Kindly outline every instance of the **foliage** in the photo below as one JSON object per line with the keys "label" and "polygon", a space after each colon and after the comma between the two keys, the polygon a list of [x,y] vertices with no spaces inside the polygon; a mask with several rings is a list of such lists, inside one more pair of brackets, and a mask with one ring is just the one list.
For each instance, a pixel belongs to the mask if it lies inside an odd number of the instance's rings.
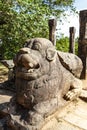
{"label": "foliage", "polygon": [[74,8],[73,7],[74,0],[37,0],[1,0],[0,3],[0,18],[1,16],[0,25],[0,49],[1,47],[0,53],[3,55],[5,59],[8,58],[8,59],[13,57],[19,48],[23,46],[24,41],[29,38],[36,37],[43,37],[48,38],[49,29],[48,26],[48,19],[52,16],[56,16],[54,17],[59,18],[61,14],[62,13],[68,8],[70,7],[73,11]]}
{"label": "foliage", "polygon": [[59,40],[58,38],[56,45],[56,49],[61,51],[68,52],[69,50],[69,38],[68,37],[64,37],[62,34],[62,36]]}
{"label": "foliage", "polygon": [[[57,40],[56,47],[56,49],[64,52],[69,52],[69,38],[68,37],[64,37],[63,34],[61,38]],[[75,54],[78,55],[78,38],[76,38],[75,41]]]}

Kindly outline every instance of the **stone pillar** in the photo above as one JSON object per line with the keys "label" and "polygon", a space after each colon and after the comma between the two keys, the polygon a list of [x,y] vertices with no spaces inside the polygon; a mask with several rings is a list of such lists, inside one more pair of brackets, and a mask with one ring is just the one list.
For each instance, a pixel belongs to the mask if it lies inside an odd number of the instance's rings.
{"label": "stone pillar", "polygon": [[81,59],[83,63],[83,68],[81,76],[81,79],[85,79],[86,77],[86,61],[87,57],[86,59],[87,55],[87,10],[84,10],[80,11],[79,17],[80,21],[80,26],[79,37],[79,41],[78,54]]}
{"label": "stone pillar", "polygon": [[56,19],[50,19],[48,23],[49,27],[49,40],[54,44],[52,45],[56,45],[56,29],[57,23]]}
{"label": "stone pillar", "polygon": [[70,27],[69,30],[70,35],[69,40],[69,52],[71,53],[75,53],[75,34],[76,30],[75,27]]}

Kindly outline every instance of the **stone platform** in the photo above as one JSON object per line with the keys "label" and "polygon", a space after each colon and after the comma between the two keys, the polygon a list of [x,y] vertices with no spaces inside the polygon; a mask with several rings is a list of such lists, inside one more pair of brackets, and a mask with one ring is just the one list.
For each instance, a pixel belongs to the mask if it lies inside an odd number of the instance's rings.
{"label": "stone platform", "polygon": [[[87,130],[87,100],[86,102],[87,98],[87,90],[86,92],[87,86],[87,80],[83,80],[83,87],[84,85],[83,90],[81,96],[81,97],[73,101],[68,103],[65,107],[59,110],[58,110],[47,118],[46,118],[41,130]],[[3,109],[2,107],[4,103],[8,103],[13,95],[15,93],[10,92],[6,90],[0,90],[0,110]],[[0,128],[1,129],[3,130],[1,125]]]}
{"label": "stone platform", "polygon": [[87,130],[87,103],[83,101],[80,99],[76,100],[78,101],[74,101],[70,103],[68,104],[70,105],[68,105],[60,111],[56,112],[54,117],[54,114],[53,117],[49,117],[49,119],[46,124],[42,129],[43,130]]}

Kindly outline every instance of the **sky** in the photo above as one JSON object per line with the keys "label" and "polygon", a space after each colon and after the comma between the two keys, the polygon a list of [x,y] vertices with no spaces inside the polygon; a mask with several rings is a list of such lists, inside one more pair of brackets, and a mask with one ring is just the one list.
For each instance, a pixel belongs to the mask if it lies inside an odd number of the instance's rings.
{"label": "sky", "polygon": [[[57,30],[58,34],[62,33],[65,35],[63,36],[68,36],[69,38],[69,27],[75,27],[76,30],[75,37],[79,37],[79,15],[71,15],[67,17],[67,21],[64,21],[63,25],[62,22],[60,26],[57,22]],[[80,12],[82,10],[87,10],[87,0],[75,0],[74,6],[75,6],[77,11]],[[61,31],[60,29],[61,27]]]}

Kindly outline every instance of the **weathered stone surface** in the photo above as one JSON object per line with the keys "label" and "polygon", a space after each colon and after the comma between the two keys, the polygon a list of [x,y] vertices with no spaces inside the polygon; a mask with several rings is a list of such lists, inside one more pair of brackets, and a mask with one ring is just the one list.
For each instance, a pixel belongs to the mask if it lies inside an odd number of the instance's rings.
{"label": "weathered stone surface", "polygon": [[56,116],[50,117],[51,118],[47,121],[46,126],[45,124],[41,130],[87,130],[87,117],[86,119],[87,115],[86,117],[87,113],[87,103],[79,99],[75,101],[68,104],[65,108],[61,110],[56,112],[55,115]]}
{"label": "weathered stone surface", "polygon": [[81,74],[82,70],[82,63],[80,58],[79,60],[79,57],[75,55],[63,52],[58,51],[58,54],[61,64],[74,75],[79,78]]}
{"label": "weathered stone surface", "polygon": [[0,62],[9,69],[13,68],[14,66],[13,60],[1,60]]}
{"label": "weathered stone surface", "polygon": [[0,89],[11,90],[9,91],[15,92],[16,91],[15,84],[15,80],[7,80],[1,83],[0,84]]}
{"label": "weathered stone surface", "polygon": [[0,122],[0,130],[4,130],[3,125],[4,124]]}
{"label": "weathered stone surface", "polygon": [[1,60],[0,62],[6,67],[8,68],[8,80],[14,80],[14,65],[13,60]]}
{"label": "weathered stone surface", "polygon": [[[14,129],[17,130],[21,129],[22,130],[40,130],[46,118],[53,113],[58,109],[58,110],[65,106],[68,102],[70,100],[72,100],[76,98],[80,95],[82,87],[82,82],[78,79],[75,76],[76,72],[74,70],[78,69],[79,68],[77,67],[82,68],[82,63],[80,59],[74,55],[72,54],[68,54],[67,57],[67,62],[62,57],[63,61],[64,62],[61,61],[58,53],[55,49],[53,45],[49,40],[42,38],[37,38],[27,41],[24,48],[21,48],[14,59],[14,64],[15,64],[14,68],[15,76],[16,94],[11,100],[9,106],[9,114],[10,118],[7,124],[8,128],[12,130]],[[70,62],[70,58],[72,61],[73,57],[77,58],[76,59],[72,64],[76,64],[71,66]],[[63,63],[67,64],[68,68],[67,68]],[[79,71],[78,74],[80,76],[81,71]],[[80,66],[77,66],[78,62]],[[69,62],[68,64],[66,63]],[[70,70],[72,69],[73,71]]]}
{"label": "weathered stone surface", "polygon": [[6,90],[0,89],[0,130],[9,130],[6,125],[7,121],[8,121],[8,117],[9,111],[8,109],[10,100],[12,98],[13,94],[12,92]]}
{"label": "weathered stone surface", "polygon": [[65,121],[61,119],[58,119],[58,120],[55,118],[52,119],[45,125],[46,126],[41,129],[44,130],[83,130],[79,128],[80,127],[74,126],[72,124]]}
{"label": "weathered stone surface", "polygon": [[9,102],[12,97],[12,96],[15,94],[10,91],[1,89],[0,90],[0,98],[1,96],[0,100],[0,104],[7,102]]}
{"label": "weathered stone surface", "polygon": [[[43,121],[42,128],[39,130],[87,130],[87,102],[85,102],[82,100],[81,100],[78,98],[79,99],[68,103],[64,108],[58,110],[49,116],[50,117],[45,118],[44,123]],[[6,125],[4,129],[3,124],[4,126],[4,122],[6,124],[6,120],[4,117],[4,120],[0,118],[0,130],[14,130],[19,130],[17,129],[13,129],[13,128],[11,129],[11,127],[8,129]],[[21,118],[19,117],[21,116],[17,117],[19,115],[15,115],[17,116],[11,117],[15,120],[12,123],[15,121],[16,124],[16,121],[18,120],[19,122],[17,122],[17,124],[14,125],[16,126],[14,127],[18,126],[16,125],[21,123],[20,122],[20,119],[17,118]],[[25,129],[23,125],[23,121],[20,126],[21,130],[25,130],[27,129],[28,130],[28,124],[26,129]],[[10,100],[6,100],[6,102],[8,101]],[[1,96],[0,99],[1,101]],[[4,94],[6,93],[2,93]],[[7,95],[3,95],[5,96]],[[3,99],[3,96],[2,97]]]}
{"label": "weathered stone surface", "polygon": [[81,59],[83,63],[83,68],[81,76],[81,79],[85,79],[86,77],[86,71],[87,67],[86,66],[87,52],[87,10],[81,10],[79,14],[79,17],[80,21],[79,19],[80,23],[80,30],[79,34],[80,34],[79,38],[79,42],[78,46],[79,44],[78,49],[78,54]]}

